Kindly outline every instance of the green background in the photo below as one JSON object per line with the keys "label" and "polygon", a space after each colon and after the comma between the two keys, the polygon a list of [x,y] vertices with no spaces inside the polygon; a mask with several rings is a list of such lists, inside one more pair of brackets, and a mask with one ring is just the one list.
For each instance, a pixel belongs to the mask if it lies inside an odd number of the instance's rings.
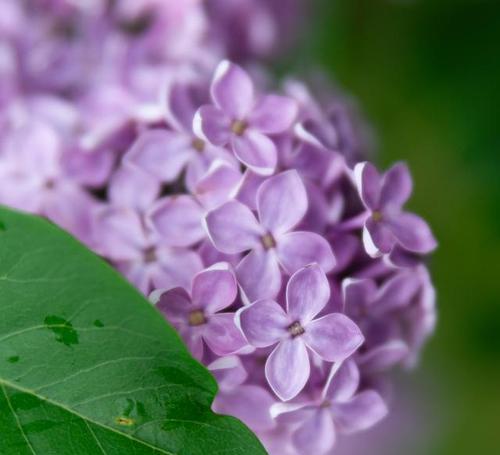
{"label": "green background", "polygon": [[401,454],[500,454],[500,158],[500,2],[473,0],[319,0],[308,30],[300,46],[299,69],[318,65],[357,98],[377,133],[379,146],[379,164],[385,167],[395,160],[405,159],[410,165],[417,185],[410,207],[428,219],[441,245],[432,259],[431,269],[438,292],[439,323],[437,333],[427,347],[418,372],[401,380],[408,385],[399,387],[396,392],[399,404],[409,402],[402,432],[382,428],[373,431],[386,441],[383,449],[375,444],[370,452],[376,455]]}

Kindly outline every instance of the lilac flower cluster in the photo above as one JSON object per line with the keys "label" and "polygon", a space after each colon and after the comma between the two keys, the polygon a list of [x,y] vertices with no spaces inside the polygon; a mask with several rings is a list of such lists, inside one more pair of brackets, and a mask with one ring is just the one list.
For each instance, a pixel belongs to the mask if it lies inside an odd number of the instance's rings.
{"label": "lilac flower cluster", "polygon": [[[210,369],[220,384],[213,410],[236,416],[251,426],[272,454],[330,453],[338,434],[350,434],[370,428],[386,416],[390,400],[389,375],[394,366],[413,366],[435,323],[434,290],[423,258],[437,246],[426,221],[403,209],[413,189],[408,168],[400,162],[382,174],[367,160],[371,155],[363,128],[351,106],[338,93],[322,90],[317,98],[305,84],[289,79],[277,90],[270,89],[269,77],[261,70],[249,71],[221,57],[229,55],[244,61],[276,49],[283,24],[276,20],[281,2],[265,0],[210,1],[137,1],[0,0],[0,164],[0,202],[50,218],[105,258],[152,301],[182,336],[191,352]],[[240,41],[227,36],[227,24],[239,24]],[[267,24],[268,35],[254,31],[255,24]]]}

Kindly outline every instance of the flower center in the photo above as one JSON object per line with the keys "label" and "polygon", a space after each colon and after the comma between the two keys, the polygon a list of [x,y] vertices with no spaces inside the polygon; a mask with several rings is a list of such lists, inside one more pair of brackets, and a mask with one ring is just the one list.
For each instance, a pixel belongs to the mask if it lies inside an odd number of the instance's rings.
{"label": "flower center", "polygon": [[296,321],[295,322],[291,324],[288,328],[288,330],[292,337],[294,338],[298,336],[302,335],[305,333],[305,329],[301,326],[300,322]]}
{"label": "flower center", "polygon": [[239,120],[234,120],[231,126],[231,131],[235,134],[239,136],[243,135],[247,127],[247,123],[245,121]]}
{"label": "flower center", "polygon": [[144,250],[144,261],[147,263],[151,263],[156,261],[157,259],[156,252],[154,247],[151,247]]}
{"label": "flower center", "polygon": [[372,214],[372,218],[375,222],[379,222],[382,221],[383,217],[382,213],[379,211],[374,211]]}
{"label": "flower center", "polygon": [[272,234],[269,233],[262,236],[261,241],[262,244],[265,249],[268,250],[275,247],[276,246],[276,242]]}
{"label": "flower center", "polygon": [[192,144],[191,142],[193,148],[198,152],[203,152],[205,147],[205,143],[202,139],[196,138],[194,140],[193,138]]}
{"label": "flower center", "polygon": [[188,320],[188,322],[190,326],[198,326],[206,323],[206,319],[204,314],[202,310],[194,310],[189,313]]}

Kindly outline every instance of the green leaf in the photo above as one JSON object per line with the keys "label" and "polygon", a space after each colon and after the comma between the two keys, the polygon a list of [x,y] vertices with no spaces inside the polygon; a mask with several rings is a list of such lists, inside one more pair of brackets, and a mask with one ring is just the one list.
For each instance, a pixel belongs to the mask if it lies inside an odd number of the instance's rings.
{"label": "green leaf", "polygon": [[47,454],[134,454],[266,454],[254,435],[237,419],[212,413],[210,408],[216,389],[216,383],[205,368],[191,358],[178,336],[157,311],[114,270],[68,235],[45,220],[0,208],[0,307],[0,451],[2,455]]}

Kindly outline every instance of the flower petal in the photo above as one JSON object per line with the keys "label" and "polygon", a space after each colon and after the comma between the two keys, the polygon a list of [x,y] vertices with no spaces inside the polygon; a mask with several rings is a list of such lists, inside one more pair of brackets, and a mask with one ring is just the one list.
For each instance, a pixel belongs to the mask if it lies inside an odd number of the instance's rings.
{"label": "flower petal", "polygon": [[437,247],[437,243],[427,223],[420,217],[411,213],[403,213],[398,216],[387,221],[387,223],[390,227],[393,234],[401,245],[407,250],[423,254],[429,253]]}
{"label": "flower petal", "polygon": [[272,298],[276,297],[281,287],[282,279],[278,261],[273,251],[265,251],[262,249],[253,250],[243,258],[236,268],[236,276],[246,298],[250,302],[266,298]]}
{"label": "flower petal", "polygon": [[263,134],[256,130],[248,128],[242,136],[233,135],[231,139],[232,143],[232,148],[236,158],[254,172],[260,175],[271,175],[275,170],[277,163],[277,152],[276,147],[273,141]]}
{"label": "flower petal", "polygon": [[210,363],[207,367],[212,373],[216,379],[220,390],[232,390],[243,384],[248,377],[248,374],[240,359],[237,355],[232,355],[230,356],[220,357]]}
{"label": "flower petal", "polygon": [[299,269],[313,263],[318,263],[326,274],[334,268],[336,261],[331,248],[327,241],[323,237],[315,233],[298,231],[285,234],[279,238],[277,245],[277,253],[280,263],[288,274],[292,274]]}
{"label": "flower petal", "polygon": [[287,401],[295,397],[304,387],[310,375],[310,364],[306,346],[300,337],[296,337],[281,341],[268,358],[265,367],[265,374],[269,384],[272,389],[281,400]]}
{"label": "flower petal", "polygon": [[335,421],[341,431],[345,433],[352,433],[368,429],[373,426],[385,417],[388,412],[387,406],[380,395],[376,391],[368,390],[360,393],[353,397],[353,399],[344,403],[337,403],[333,409]]}
{"label": "flower petal", "polygon": [[292,321],[299,321],[304,325],[310,322],[325,306],[328,302],[330,297],[330,286],[327,278],[325,274],[318,264],[313,264],[299,270],[292,275],[287,285],[286,292],[286,302],[288,314]]}
{"label": "flower petal", "polygon": [[226,60],[217,65],[210,90],[212,98],[215,104],[227,115],[234,119],[243,120],[250,111],[254,102],[254,88],[253,83],[250,77],[241,67]]}
{"label": "flower petal", "polygon": [[164,244],[171,246],[183,247],[190,246],[202,240],[205,236],[205,232],[202,225],[203,211],[199,204],[195,201],[193,197],[186,195],[166,197],[159,200],[148,214],[148,219],[152,227],[161,237]]}
{"label": "flower petal", "polygon": [[328,378],[327,383],[323,392],[323,397],[330,401],[339,402],[344,402],[350,400],[356,392],[360,383],[360,372],[354,360],[345,360],[339,367],[338,362],[332,366],[331,372]]}
{"label": "flower petal", "polygon": [[130,207],[137,210],[145,210],[149,208],[157,197],[160,191],[160,184],[157,178],[137,167],[129,165],[123,165],[113,175],[109,184],[108,191],[108,195],[111,202],[116,205],[124,207]]}
{"label": "flower petal", "polygon": [[371,349],[367,352],[360,356],[357,360],[364,373],[375,373],[387,370],[399,363],[407,357],[409,353],[409,348],[407,344],[400,340],[395,339],[388,341],[383,344]]}
{"label": "flower petal", "polygon": [[383,177],[381,185],[380,206],[385,207],[389,205],[394,207],[399,208],[408,200],[411,195],[413,188],[413,184],[410,173],[406,164],[402,163],[397,163],[388,170]]}
{"label": "flower petal", "polygon": [[379,290],[373,302],[371,311],[377,315],[399,308],[406,306],[411,304],[413,298],[420,288],[421,282],[420,277],[412,271],[405,271],[398,273],[389,279],[385,281],[383,285]]}
{"label": "flower petal", "polygon": [[375,298],[377,291],[377,287],[374,281],[370,279],[354,279],[348,278],[343,280],[342,285],[342,292],[345,312],[348,316],[356,318],[360,317],[365,313],[368,306]]}
{"label": "flower petal", "polygon": [[395,243],[394,237],[386,222],[376,221],[371,217],[366,220],[363,230],[363,243],[367,254],[374,258],[390,252]]}
{"label": "flower petal", "polygon": [[381,178],[376,168],[369,162],[357,163],[354,169],[355,182],[361,199],[365,206],[371,210],[377,210],[379,206],[381,187]]}
{"label": "flower petal", "polygon": [[270,393],[262,387],[254,385],[243,385],[232,391],[222,391],[217,395],[212,407],[214,411],[220,414],[226,414],[231,415],[241,420],[254,431],[263,431],[270,430],[276,425],[270,414],[270,408],[276,401]]}
{"label": "flower petal", "polygon": [[161,246],[156,249],[157,260],[153,272],[153,282],[156,288],[169,288],[175,286],[180,286],[186,289],[190,289],[192,278],[198,272],[203,269],[203,264],[199,255],[195,252],[188,249],[180,248],[173,248]]}
{"label": "flower petal", "polygon": [[290,170],[274,176],[265,181],[259,188],[257,194],[257,208],[261,224],[270,232],[277,236],[289,231],[301,221],[307,211],[308,205],[308,200],[305,187],[298,173],[294,170]]}
{"label": "flower petal", "polygon": [[234,254],[248,250],[260,245],[260,239],[265,233],[252,212],[249,208],[237,201],[230,201],[209,212],[205,218],[205,226],[209,236],[215,247],[222,252],[230,254]]}
{"label": "flower petal", "polygon": [[198,180],[194,190],[195,195],[205,208],[215,208],[228,200],[241,182],[242,175],[239,170],[230,164],[220,160],[215,160],[206,173]]}
{"label": "flower petal", "polygon": [[282,339],[288,336],[287,328],[291,322],[289,318],[281,306],[277,303],[271,300],[260,300],[250,305],[242,308],[237,313],[237,323],[240,327],[243,333],[251,345],[260,348],[270,346]]}
{"label": "flower petal", "polygon": [[205,341],[213,352],[218,355],[223,356],[229,355],[238,351],[248,344],[239,329],[236,325],[234,319],[234,313],[219,313],[209,316],[207,324],[204,327],[203,336]]}
{"label": "flower petal", "polygon": [[329,409],[321,408],[308,419],[293,433],[292,437],[293,443],[298,452],[302,454],[309,454],[322,455],[328,453],[333,447],[335,443],[336,437],[335,429],[333,421],[333,417]]}
{"label": "flower petal", "polygon": [[296,101],[288,97],[273,95],[268,95],[260,99],[254,108],[248,119],[249,123],[255,128],[265,134],[276,134],[281,133],[290,128],[297,117],[298,111],[298,106]]}
{"label": "flower petal", "polygon": [[229,142],[231,135],[230,131],[231,121],[220,109],[210,105],[206,105],[199,108],[194,117],[193,122],[193,130],[196,136],[205,140],[214,145],[219,146],[225,145]]}
{"label": "flower petal", "polygon": [[183,325],[187,323],[187,315],[191,306],[191,299],[186,290],[180,287],[169,289],[161,293],[156,302],[156,306],[162,314],[166,317],[168,321],[177,326],[180,324]]}
{"label": "flower petal", "polygon": [[336,362],[344,360],[354,353],[364,341],[364,337],[359,328],[353,321],[343,314],[338,313],[334,313],[322,317],[307,324],[303,338],[308,347],[318,354],[323,360]]}
{"label": "flower petal", "polygon": [[208,314],[213,314],[231,305],[234,301],[237,295],[237,285],[235,277],[233,273],[230,269],[228,263],[219,263],[197,274],[193,279],[191,295],[193,304],[197,307],[204,308]]}
{"label": "flower petal", "polygon": [[166,182],[170,182],[176,179],[186,164],[194,153],[191,149],[190,140],[188,136],[171,131],[157,129],[153,129],[142,133],[124,156],[124,162],[134,165],[150,173],[160,180]]}

